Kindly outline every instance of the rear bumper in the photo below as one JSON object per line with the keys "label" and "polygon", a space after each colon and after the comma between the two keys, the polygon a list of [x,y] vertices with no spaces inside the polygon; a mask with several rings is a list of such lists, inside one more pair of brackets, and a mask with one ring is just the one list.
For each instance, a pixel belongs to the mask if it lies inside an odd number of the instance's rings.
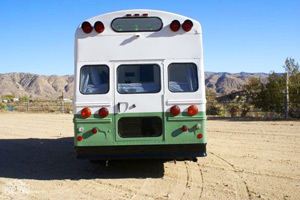
{"label": "rear bumper", "polygon": [[140,145],[118,146],[103,146],[81,147],[75,147],[75,152],[76,158],[80,159],[97,160],[104,160],[127,159],[157,159],[155,158],[162,159],[192,159],[196,157],[206,157],[206,144],[174,144],[172,145]]}

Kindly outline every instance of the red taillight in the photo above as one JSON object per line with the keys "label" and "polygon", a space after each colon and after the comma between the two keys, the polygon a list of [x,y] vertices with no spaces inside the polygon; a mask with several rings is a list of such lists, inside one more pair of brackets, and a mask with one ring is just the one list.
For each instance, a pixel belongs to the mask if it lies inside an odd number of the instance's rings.
{"label": "red taillight", "polygon": [[98,21],[96,23],[95,21],[94,28],[97,33],[102,33],[105,29],[104,24],[102,22]]}
{"label": "red taillight", "polygon": [[180,112],[180,108],[179,107],[175,105],[176,106],[172,106],[170,110],[171,114],[174,116],[178,115]]}
{"label": "red taillight", "polygon": [[200,133],[200,134],[197,135],[197,138],[200,139],[204,136]]}
{"label": "red taillight", "polygon": [[190,20],[185,20],[183,24],[182,25],[183,30],[187,32],[188,32],[192,29],[193,25],[193,22]]}
{"label": "red taillight", "polygon": [[180,28],[180,22],[177,20],[173,20],[170,25],[170,29],[175,32],[179,30]]}
{"label": "red taillight", "polygon": [[107,117],[109,113],[108,109],[104,107],[100,109],[99,112],[99,116],[103,118]]}
{"label": "red taillight", "polygon": [[98,131],[98,129],[96,128],[94,128],[90,131],[94,134],[96,134]]}
{"label": "red taillight", "polygon": [[193,105],[191,105],[190,107],[189,105],[188,112],[191,116],[197,115],[196,114],[198,113],[198,109],[197,106]]}
{"label": "red taillight", "polygon": [[182,130],[183,132],[188,131],[188,127],[184,125],[183,127],[182,125]]}
{"label": "red taillight", "polygon": [[91,116],[91,110],[89,108],[85,107],[85,108],[81,110],[81,115],[83,118],[87,118]]}
{"label": "red taillight", "polygon": [[92,32],[93,28],[89,22],[86,21],[82,23],[81,27],[83,31],[87,34]]}
{"label": "red taillight", "polygon": [[77,141],[82,141],[83,137],[82,139],[82,136],[78,136],[77,139]]}

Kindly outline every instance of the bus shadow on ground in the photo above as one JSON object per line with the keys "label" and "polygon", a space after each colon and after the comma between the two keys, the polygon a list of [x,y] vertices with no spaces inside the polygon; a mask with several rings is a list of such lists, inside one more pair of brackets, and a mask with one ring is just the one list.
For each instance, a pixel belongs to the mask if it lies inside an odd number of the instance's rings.
{"label": "bus shadow on ground", "polygon": [[164,164],[162,161],[152,160],[139,160],[117,161],[112,162],[108,167],[100,164],[92,164],[88,161],[75,159],[74,154],[73,137],[67,137],[69,138],[49,139],[0,139],[0,177],[7,178],[29,179],[46,180],[58,180],[69,179],[73,180],[86,179],[93,179],[97,178],[106,179],[129,178],[161,178],[164,174]]}

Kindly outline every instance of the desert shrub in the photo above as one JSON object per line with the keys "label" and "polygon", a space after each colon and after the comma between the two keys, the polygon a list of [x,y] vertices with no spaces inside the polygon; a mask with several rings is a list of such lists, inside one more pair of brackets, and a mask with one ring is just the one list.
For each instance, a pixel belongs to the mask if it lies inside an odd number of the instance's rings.
{"label": "desert shrub", "polygon": [[28,96],[25,95],[25,96],[19,98],[19,101],[22,102],[29,102],[29,100],[30,100]]}
{"label": "desert shrub", "polygon": [[2,103],[0,103],[0,111],[6,110],[6,105]]}
{"label": "desert shrub", "polygon": [[207,110],[207,114],[210,115],[221,115],[222,110],[221,105],[217,104],[212,104],[214,105],[210,105]]}

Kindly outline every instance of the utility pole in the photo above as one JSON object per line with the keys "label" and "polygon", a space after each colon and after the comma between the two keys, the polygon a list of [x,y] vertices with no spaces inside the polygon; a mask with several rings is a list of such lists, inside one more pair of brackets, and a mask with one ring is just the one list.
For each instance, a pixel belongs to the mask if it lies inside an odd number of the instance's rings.
{"label": "utility pole", "polygon": [[285,100],[285,121],[288,117],[288,113],[289,109],[288,110],[289,104],[289,70],[286,70],[286,85]]}

